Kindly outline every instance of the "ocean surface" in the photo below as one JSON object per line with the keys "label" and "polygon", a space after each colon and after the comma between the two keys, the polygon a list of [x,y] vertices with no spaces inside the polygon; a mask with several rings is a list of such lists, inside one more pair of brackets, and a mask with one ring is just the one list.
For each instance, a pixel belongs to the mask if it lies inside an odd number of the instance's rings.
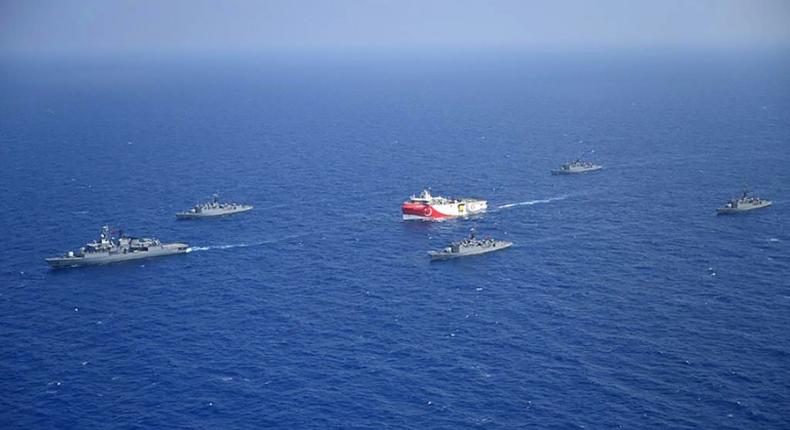
{"label": "ocean surface", "polygon": [[[412,429],[521,428],[787,429],[790,421],[790,53],[594,53],[590,54],[460,53],[428,54],[92,59],[3,59],[0,63],[0,428]],[[77,248],[96,237],[104,223],[121,227],[129,234],[190,243],[191,254],[99,267],[50,271],[43,258]],[[438,195],[484,197],[491,209],[481,217],[437,223],[401,221],[400,203],[427,185]],[[425,253],[466,235],[473,226],[479,233],[515,242],[513,249],[474,258],[431,263]],[[174,215],[216,192],[224,199],[256,205],[251,213],[218,220],[177,222]],[[715,216],[715,210],[747,186],[775,206],[742,216]],[[606,170],[585,176],[555,177],[548,170],[587,151]]]}

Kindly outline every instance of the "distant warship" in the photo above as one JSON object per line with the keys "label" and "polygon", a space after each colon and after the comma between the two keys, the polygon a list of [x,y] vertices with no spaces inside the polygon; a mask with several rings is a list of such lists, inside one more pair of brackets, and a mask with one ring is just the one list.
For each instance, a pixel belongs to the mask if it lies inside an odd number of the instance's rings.
{"label": "distant warship", "polygon": [[772,201],[761,199],[762,198],[748,196],[749,189],[745,188],[740,198],[735,198],[731,200],[723,207],[717,209],[717,214],[734,214],[768,207],[772,205]]}
{"label": "distant warship", "polygon": [[558,169],[550,171],[553,175],[564,175],[586,173],[601,170],[604,166],[587,161],[582,161],[582,158],[586,153],[578,158],[570,162],[563,164]]}
{"label": "distant warship", "polygon": [[187,211],[177,213],[176,215],[177,219],[190,219],[216,217],[234,214],[248,211],[254,208],[253,206],[234,203],[219,203],[219,194],[214,194],[212,201],[199,204]]}
{"label": "distant warship", "polygon": [[477,239],[474,230],[472,230],[469,237],[459,241],[453,242],[441,251],[429,251],[428,253],[432,260],[440,260],[451,259],[461,257],[479,255],[500,250],[506,249],[512,246],[512,242],[497,240],[491,238]]}
{"label": "distant warship", "polygon": [[47,263],[54,268],[58,268],[105,264],[145,258],[187,253],[190,249],[187,244],[179,243],[162,243],[156,238],[137,238],[127,237],[121,232],[118,238],[112,237],[108,226],[103,226],[99,239],[88,243],[77,252],[71,251],[62,256],[46,258]]}

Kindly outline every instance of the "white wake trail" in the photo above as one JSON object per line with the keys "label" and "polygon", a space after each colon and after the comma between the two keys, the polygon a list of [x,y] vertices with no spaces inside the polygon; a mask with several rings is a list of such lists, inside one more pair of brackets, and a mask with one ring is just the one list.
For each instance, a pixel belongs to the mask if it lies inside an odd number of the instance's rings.
{"label": "white wake trail", "polygon": [[265,243],[248,243],[246,244],[234,244],[220,245],[195,247],[191,247],[192,252],[193,251],[220,250],[235,248],[239,248],[255,246],[260,246]]}
{"label": "white wake trail", "polygon": [[561,196],[545,199],[531,200],[527,201],[507,204],[499,206],[495,209],[504,209],[521,206],[528,206],[538,204],[548,203],[552,202],[566,199],[569,195],[565,195]]}
{"label": "white wake trail", "polygon": [[199,251],[218,250],[222,250],[236,248],[256,247],[285,241],[301,237],[308,236],[305,234],[299,234],[295,235],[292,235],[281,238],[251,243],[228,244],[205,246],[196,246],[190,247],[192,252]]}

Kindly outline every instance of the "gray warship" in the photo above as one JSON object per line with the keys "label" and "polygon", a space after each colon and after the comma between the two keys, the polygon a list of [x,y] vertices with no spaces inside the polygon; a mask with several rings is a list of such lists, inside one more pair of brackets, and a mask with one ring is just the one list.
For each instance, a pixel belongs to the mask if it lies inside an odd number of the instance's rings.
{"label": "gray warship", "polygon": [[593,152],[588,150],[588,152],[570,162],[563,164],[557,169],[551,171],[552,174],[557,175],[565,175],[587,173],[601,170],[604,166],[587,161],[582,161],[582,158],[588,153]]}
{"label": "gray warship", "polygon": [[76,252],[70,251],[61,256],[46,258],[46,262],[53,268],[60,268],[107,264],[138,259],[187,253],[191,250],[187,244],[179,243],[162,243],[156,238],[136,238],[124,236],[122,231],[117,238],[113,237],[109,227],[104,225],[99,238],[87,244]]}
{"label": "gray warship", "polygon": [[738,198],[731,199],[725,206],[717,209],[717,214],[733,214],[746,212],[771,206],[773,202],[769,200],[765,200],[757,197],[752,197],[748,195],[749,191],[748,188],[744,188],[742,195]]}
{"label": "gray warship", "polygon": [[551,173],[555,175],[565,175],[587,173],[597,171],[602,169],[604,167],[602,165],[591,163],[593,162],[581,161],[579,158],[571,162],[560,165],[559,169],[552,170]]}
{"label": "gray warship", "polygon": [[240,213],[250,211],[254,206],[234,203],[223,203],[219,202],[219,195],[215,193],[212,197],[212,201],[199,204],[187,211],[177,213],[176,215],[177,219],[192,219],[216,217]]}
{"label": "gray warship", "polygon": [[511,242],[496,240],[491,238],[477,239],[474,230],[470,234],[468,238],[459,241],[453,242],[441,251],[427,251],[432,261],[437,260],[443,260],[484,254],[509,248],[514,244]]}

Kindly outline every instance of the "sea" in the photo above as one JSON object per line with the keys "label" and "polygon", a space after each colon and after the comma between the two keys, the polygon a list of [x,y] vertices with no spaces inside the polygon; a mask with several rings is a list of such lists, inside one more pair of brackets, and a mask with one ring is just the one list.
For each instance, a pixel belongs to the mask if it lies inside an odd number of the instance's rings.
{"label": "sea", "polygon": [[[790,425],[790,57],[789,51],[633,51],[560,53],[494,49],[474,51],[140,55],[93,57],[4,57],[0,62],[0,425],[3,429],[788,429]],[[76,249],[98,236],[102,225],[116,226],[128,234],[190,244],[190,254],[96,267],[51,270],[43,259]],[[427,186],[437,195],[487,198],[490,209],[483,215],[441,222],[403,222],[400,204]],[[511,249],[472,258],[432,263],[426,253],[466,236],[471,230],[515,243]],[[177,221],[174,215],[215,194],[223,200],[255,205],[250,213],[213,220]],[[746,188],[775,203],[770,208],[735,216],[717,216],[715,210]],[[551,176],[550,170],[585,153],[605,169],[585,176]]]}

